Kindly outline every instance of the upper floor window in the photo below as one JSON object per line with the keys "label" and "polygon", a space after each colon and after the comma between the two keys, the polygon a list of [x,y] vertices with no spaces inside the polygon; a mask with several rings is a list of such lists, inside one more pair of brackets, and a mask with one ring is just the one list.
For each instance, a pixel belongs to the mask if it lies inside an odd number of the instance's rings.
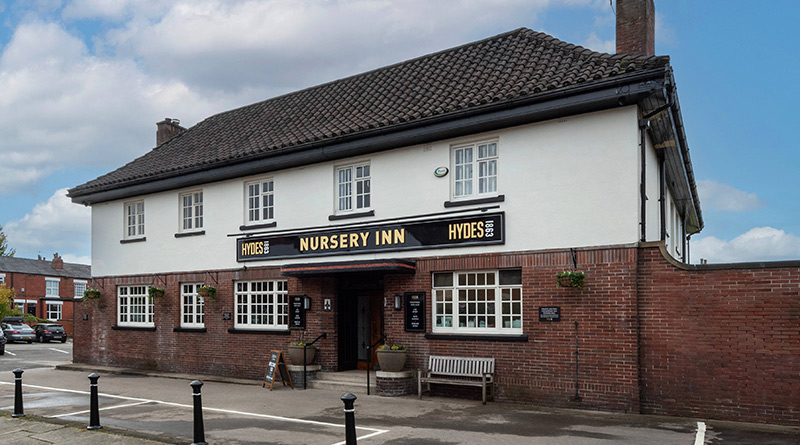
{"label": "upper floor window", "polygon": [[458,146],[453,148],[453,194],[455,198],[492,194],[497,193],[497,162],[498,158],[497,147],[497,141],[493,142],[483,142],[474,144]]}
{"label": "upper floor window", "polygon": [[1,273],[0,274],[0,285],[2,285],[5,281],[5,274]]}
{"label": "upper floor window", "polygon": [[522,333],[522,276],[520,268],[507,270],[451,272],[433,273],[433,332],[441,332],[485,334]]}
{"label": "upper floor window", "polygon": [[145,218],[144,201],[138,201],[136,202],[130,202],[125,204],[126,222],[126,226],[125,237],[128,238],[143,237],[145,234]]}
{"label": "upper floor window", "polygon": [[363,163],[347,166],[339,167],[336,169],[337,187],[337,212],[346,212],[356,210],[367,209],[371,207],[371,188],[370,163]]}
{"label": "upper floor window", "polygon": [[122,326],[140,326],[149,327],[154,326],[154,309],[153,302],[148,296],[147,286],[143,285],[134,285],[132,286],[119,286],[117,300],[118,324]]}
{"label": "upper floor window", "polygon": [[87,281],[83,280],[74,280],[74,298],[78,299],[82,299],[87,288]]}
{"label": "upper floor window", "polygon": [[257,181],[249,182],[245,184],[247,201],[246,206],[246,223],[253,223],[274,220],[274,183],[272,179],[264,179]]}
{"label": "upper floor window", "polygon": [[46,278],[45,281],[46,286],[45,291],[45,296],[59,297],[59,278]]}
{"label": "upper floor window", "polygon": [[235,328],[288,329],[288,299],[287,282],[283,280],[270,280],[266,281],[235,282]]}
{"label": "upper floor window", "polygon": [[203,191],[195,191],[193,192],[185,193],[180,195],[181,215],[181,231],[186,231],[199,230],[203,228]]}

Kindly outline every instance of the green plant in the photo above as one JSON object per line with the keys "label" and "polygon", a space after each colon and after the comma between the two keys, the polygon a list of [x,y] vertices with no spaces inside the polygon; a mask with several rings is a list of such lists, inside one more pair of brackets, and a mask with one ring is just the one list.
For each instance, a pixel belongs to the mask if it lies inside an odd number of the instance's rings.
{"label": "green plant", "polygon": [[165,289],[152,286],[148,286],[148,291],[149,297],[151,301],[155,299],[162,298],[165,294]]}
{"label": "green plant", "polygon": [[12,306],[15,296],[15,292],[13,288],[7,288],[5,283],[0,284],[0,318],[10,316],[21,316],[21,311],[17,308],[12,309],[11,304]]}
{"label": "green plant", "polygon": [[91,288],[87,288],[84,292],[84,298],[90,300],[96,300],[100,298],[101,297],[101,293],[99,290]]}
{"label": "green plant", "polygon": [[306,344],[304,338],[305,333],[304,332],[300,332],[298,340],[290,342],[289,346],[300,347],[305,346]]}
{"label": "green plant", "polygon": [[31,314],[24,314],[23,317],[23,322],[28,323],[43,323],[51,321],[49,320],[40,318],[35,316]]}
{"label": "green plant", "polygon": [[583,272],[569,271],[562,271],[557,274],[557,278],[556,287],[573,287],[579,289],[583,289],[585,279],[585,275]]}
{"label": "green plant", "polygon": [[208,298],[213,301],[217,300],[216,299],[216,294],[217,288],[203,284],[199,287],[197,291],[198,295],[205,297],[203,298]]}
{"label": "green plant", "polygon": [[395,345],[383,344],[376,349],[381,350],[406,350],[405,346],[401,345]]}

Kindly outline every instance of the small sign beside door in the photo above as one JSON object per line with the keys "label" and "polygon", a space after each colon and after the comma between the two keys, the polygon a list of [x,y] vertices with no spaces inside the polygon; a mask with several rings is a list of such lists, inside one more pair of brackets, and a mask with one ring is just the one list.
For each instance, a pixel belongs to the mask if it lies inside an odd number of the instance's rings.
{"label": "small sign beside door", "polygon": [[410,332],[425,332],[425,292],[406,292],[404,296],[405,304],[405,331]]}
{"label": "small sign beside door", "polygon": [[290,329],[305,329],[306,325],[306,317],[304,305],[305,295],[290,295]]}

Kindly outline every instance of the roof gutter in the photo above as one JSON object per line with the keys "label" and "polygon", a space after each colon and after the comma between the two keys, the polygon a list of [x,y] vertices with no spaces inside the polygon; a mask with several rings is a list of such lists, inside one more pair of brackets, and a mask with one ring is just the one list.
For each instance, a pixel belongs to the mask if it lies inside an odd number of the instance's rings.
{"label": "roof gutter", "polygon": [[96,191],[71,189],[68,194],[73,202],[89,205],[137,196],[307,165],[425,143],[572,115],[636,104],[642,98],[662,88],[664,83],[664,67],[599,82],[538,95],[534,98],[528,98],[480,107],[449,114],[432,119],[377,129],[366,134],[362,132],[358,138],[342,141],[317,141],[288,149],[283,149],[267,157],[239,159],[204,170],[199,169],[181,174],[160,178],[145,178],[138,182],[114,188],[108,186]]}

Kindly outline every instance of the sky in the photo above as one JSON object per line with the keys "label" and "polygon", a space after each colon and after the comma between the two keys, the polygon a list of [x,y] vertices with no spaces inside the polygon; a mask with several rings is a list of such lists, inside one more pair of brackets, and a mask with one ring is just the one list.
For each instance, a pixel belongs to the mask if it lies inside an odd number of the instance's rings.
{"label": "sky", "polygon": [[[615,53],[614,9],[608,0],[107,0],[0,0],[0,224],[19,258],[52,257],[56,251],[68,262],[90,263],[90,209],[70,202],[65,191],[113,170],[150,150],[155,144],[155,123],[167,117],[180,119],[187,128],[212,115],[279,95],[524,27],[601,52]],[[656,0],[656,54],[671,57],[705,224],[703,231],[691,237],[691,263],[705,259],[710,263],[800,259],[800,173],[800,150],[793,130],[800,94],[795,77],[800,67],[795,19],[800,15],[800,3],[793,0],[749,1]]]}

